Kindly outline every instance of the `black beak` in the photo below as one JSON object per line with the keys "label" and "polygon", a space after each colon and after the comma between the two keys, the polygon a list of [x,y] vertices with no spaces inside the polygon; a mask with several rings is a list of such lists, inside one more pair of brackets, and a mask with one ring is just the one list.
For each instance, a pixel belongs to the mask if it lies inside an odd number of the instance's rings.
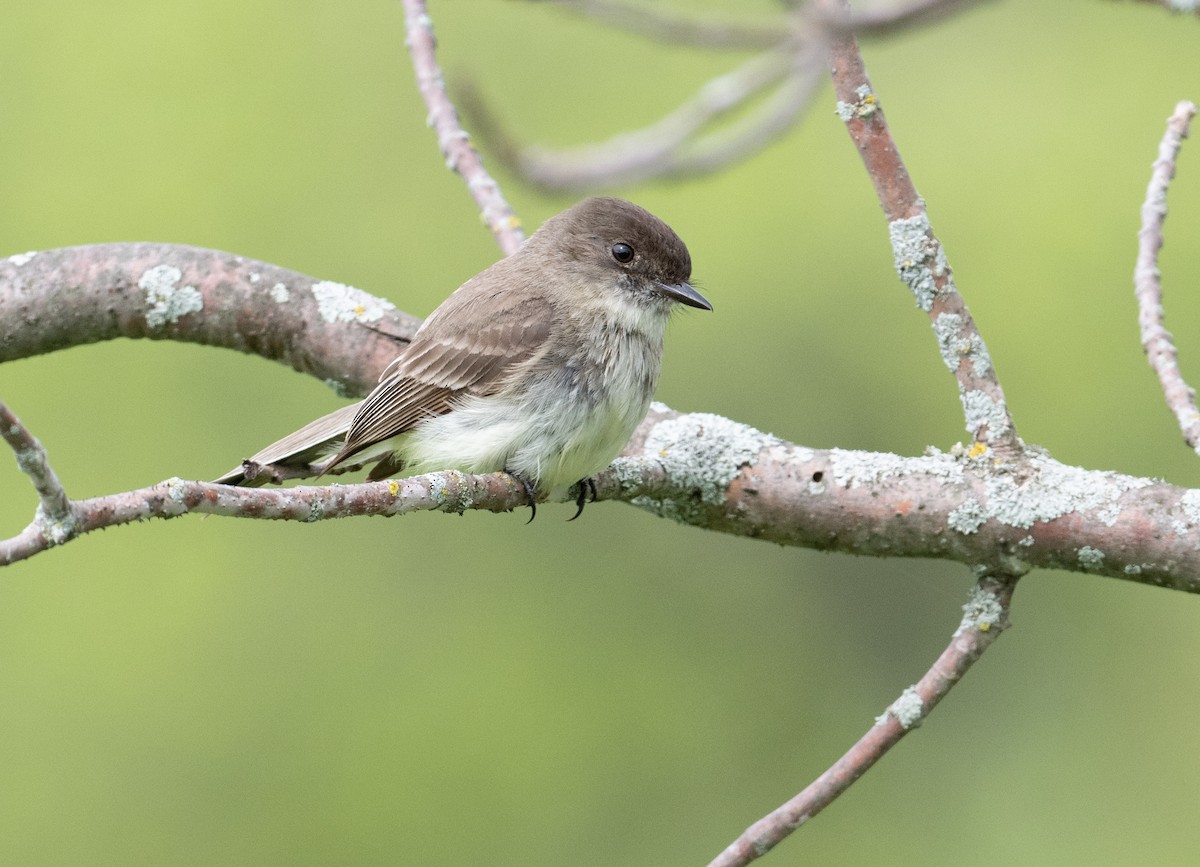
{"label": "black beak", "polygon": [[671,284],[657,283],[658,289],[664,295],[678,302],[692,307],[710,311],[713,309],[710,303],[688,283]]}

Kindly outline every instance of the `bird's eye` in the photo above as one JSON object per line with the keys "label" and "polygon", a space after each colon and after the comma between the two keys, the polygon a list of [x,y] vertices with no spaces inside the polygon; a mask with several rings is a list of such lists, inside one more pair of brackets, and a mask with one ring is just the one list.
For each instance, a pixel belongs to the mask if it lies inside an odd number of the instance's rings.
{"label": "bird's eye", "polygon": [[627,264],[634,258],[634,251],[632,247],[625,243],[615,243],[611,249],[613,257],[618,263]]}

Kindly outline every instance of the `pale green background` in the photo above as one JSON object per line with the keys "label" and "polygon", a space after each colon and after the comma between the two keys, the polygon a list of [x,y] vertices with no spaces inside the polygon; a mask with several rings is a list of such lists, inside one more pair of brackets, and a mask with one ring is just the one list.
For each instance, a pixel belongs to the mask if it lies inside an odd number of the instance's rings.
{"label": "pale green background", "polygon": [[[130,864],[697,865],[826,768],[944,648],[971,580],[965,567],[937,562],[869,560],[780,548],[679,527],[623,505],[602,504],[568,525],[569,506],[546,507],[530,527],[523,512],[292,524],[193,518],[116,528],[0,573],[0,863],[29,865]],[[458,179],[443,169],[411,78],[398,2],[57,2],[6,4],[0,15],[0,251],[10,253],[97,241],[160,240],[216,247],[366,288],[419,315],[499,255]],[[919,35],[866,44],[865,57],[901,148],[991,350],[1022,436],[1069,462],[1200,485],[1200,461],[1184,447],[1140,350],[1131,285],[1139,207],[1165,119],[1179,98],[1200,99],[1200,22],[1130,2],[998,2]],[[1181,594],[1071,573],[1033,573],[1019,587],[1012,629],[927,723],[764,864],[1195,864],[1199,855],[1200,600]],[[893,274],[885,224],[826,87],[803,126],[747,163],[716,178],[615,190],[664,216],[688,242],[714,314],[688,313],[673,324],[659,396],[675,408],[718,412],[800,443],[915,453],[964,438],[957,399],[926,322]],[[179,476],[206,478],[339,401],[319,383],[257,358],[178,344],[118,341],[0,367],[0,394],[44,442],[72,496],[99,495]],[[659,46],[534,3],[462,2],[433,5],[449,77],[472,74],[519,133],[547,144],[578,144],[651,121],[740,57]],[[1200,382],[1200,140],[1184,150],[1163,257],[1169,325],[1179,335],[1184,371]],[[37,501],[9,458],[0,460],[0,527],[7,536],[27,524]],[[571,201],[539,196],[500,173],[513,206],[532,227]]]}

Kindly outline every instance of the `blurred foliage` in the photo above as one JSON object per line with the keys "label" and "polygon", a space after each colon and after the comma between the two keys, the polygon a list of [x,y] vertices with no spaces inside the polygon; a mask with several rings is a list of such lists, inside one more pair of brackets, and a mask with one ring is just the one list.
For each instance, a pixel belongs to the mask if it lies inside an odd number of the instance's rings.
{"label": "blurred foliage", "polygon": [[[547,507],[530,527],[524,515],[430,515],[307,526],[196,518],[113,529],[4,571],[0,589],[0,861],[13,864],[700,864],[831,763],[932,660],[956,625],[970,575],[954,564],[822,556],[682,528],[621,505],[599,505],[568,526],[569,507]],[[0,235],[5,253],[108,240],[162,240],[217,247],[360,286],[420,315],[497,255],[458,179],[443,169],[411,78],[398,3],[259,0],[192,3],[10,3],[0,15]],[[1200,475],[1141,355],[1131,284],[1140,203],[1166,117],[1180,98],[1200,99],[1200,22],[1132,2],[992,2],[934,29],[865,45],[865,57],[901,148],[996,362],[1021,433],[1065,461],[1197,485]],[[1200,650],[1200,599],[1069,573],[1033,573],[1017,592],[1013,628],[928,722],[847,795],[763,863],[958,863],[972,857],[1021,864],[1193,864],[1198,853],[1194,814],[1200,761],[1190,749],[1200,702],[1193,661]],[[805,444],[912,452],[964,438],[957,400],[925,321],[893,275],[883,219],[826,89],[803,125],[747,163],[715,177],[617,190],[666,218],[687,241],[715,314],[681,316],[671,330],[660,397],[676,408],[717,412]],[[97,495],[180,475],[204,478],[338,402],[322,385],[255,358],[190,346],[120,341],[2,366],[0,394],[45,443],[72,496]],[[433,6],[448,77],[473,76],[518,133],[542,144],[578,144],[651,121],[740,57],[656,45],[540,4],[477,2]],[[1200,142],[1182,155],[1163,256],[1167,310],[1187,375],[1200,381]],[[6,536],[29,521],[36,499],[10,461],[0,461],[0,515]],[[531,227],[565,206],[501,177],[512,203]]]}

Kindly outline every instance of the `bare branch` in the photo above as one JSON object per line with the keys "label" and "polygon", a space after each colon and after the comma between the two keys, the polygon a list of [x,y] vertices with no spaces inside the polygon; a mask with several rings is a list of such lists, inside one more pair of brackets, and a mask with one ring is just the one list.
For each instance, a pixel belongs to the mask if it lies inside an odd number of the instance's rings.
{"label": "bare branch", "polygon": [[443,74],[436,58],[436,40],[431,19],[427,12],[425,0],[403,0],[407,32],[406,43],[410,51],[419,89],[429,111],[428,122],[437,134],[439,147],[448,167],[462,176],[483,217],[504,253],[509,256],[525,241],[520,222],[503,196],[497,183],[484,168],[481,156],[470,143],[469,138],[447,93]]}
{"label": "bare branch", "polygon": [[827,9],[823,10],[824,23],[844,33],[854,33],[860,36],[887,35],[916,26],[924,26],[962,12],[978,4],[984,0],[910,0],[910,2],[877,9],[858,11],[844,10],[839,14]]}
{"label": "bare branch", "polygon": [[1188,101],[1180,101],[1168,121],[1141,210],[1142,224],[1138,234],[1139,250],[1134,275],[1135,293],[1139,306],[1139,321],[1142,343],[1150,365],[1159,378],[1168,406],[1175,415],[1188,445],[1200,455],[1200,412],[1197,408],[1194,390],[1188,386],[1178,368],[1176,348],[1172,336],[1165,328],[1162,301],[1161,275],[1158,267],[1158,253],[1163,243],[1163,226],[1167,213],[1166,196],[1169,185],[1175,174],[1175,161],[1184,140],[1188,135],[1191,121],[1197,112],[1197,105]]}
{"label": "bare branch", "polygon": [[918,683],[907,688],[863,737],[832,766],[800,793],[752,825],[711,863],[708,867],[741,867],[760,857],[827,806],[867,771],[907,734],[918,726],[983,653],[1007,627],[1010,607],[1017,576],[984,576],[973,589],[970,600],[964,607],[964,616],[949,645]]}
{"label": "bare branch", "polygon": [[[731,72],[709,81],[689,100],[653,125],[615,136],[606,142],[569,149],[523,148],[513,141],[475,89],[464,90],[463,101],[480,126],[481,135],[493,145],[501,161],[532,183],[546,190],[574,190],[627,184],[653,177],[674,176],[711,171],[750,151],[763,148],[789,128],[809,104],[820,74],[820,54],[790,46],[758,55]],[[700,138],[699,132],[773,87],[774,91],[761,105],[728,128]]]}
{"label": "bare branch", "polygon": [[1178,14],[1187,14],[1200,15],[1200,3],[1195,0],[1136,0],[1136,2],[1158,6]]}
{"label": "bare branch", "polygon": [[[832,73],[838,100],[837,109],[866,166],[889,225],[895,263],[899,276],[909,286],[919,307],[929,315],[944,363],[956,377],[967,428],[981,448],[990,446],[1002,460],[1019,461],[1022,449],[1001,387],[984,342],[956,285],[943,248],[933,231],[922,199],[917,193],[890,132],[878,98],[871,85],[855,39],[850,34],[835,38],[831,52]],[[824,0],[826,8],[846,9],[845,0]]]}
{"label": "bare branch", "polygon": [[589,16],[604,23],[665,43],[679,43],[712,49],[766,49],[807,33],[814,24],[828,31],[856,32],[860,35],[887,35],[906,28],[934,23],[978,4],[983,0],[917,0],[876,9],[831,15],[827,11],[813,16],[805,3],[796,3],[790,18],[766,24],[747,24],[743,21],[730,21],[696,17],[656,6],[619,0],[552,0],[555,4]]}
{"label": "bare branch", "polygon": [[759,25],[747,24],[741,20],[727,21],[710,18],[700,19],[656,6],[612,0],[552,0],[555,4],[619,28],[665,43],[677,43],[712,49],[760,49],[772,47],[789,38],[794,30],[784,22]]}

